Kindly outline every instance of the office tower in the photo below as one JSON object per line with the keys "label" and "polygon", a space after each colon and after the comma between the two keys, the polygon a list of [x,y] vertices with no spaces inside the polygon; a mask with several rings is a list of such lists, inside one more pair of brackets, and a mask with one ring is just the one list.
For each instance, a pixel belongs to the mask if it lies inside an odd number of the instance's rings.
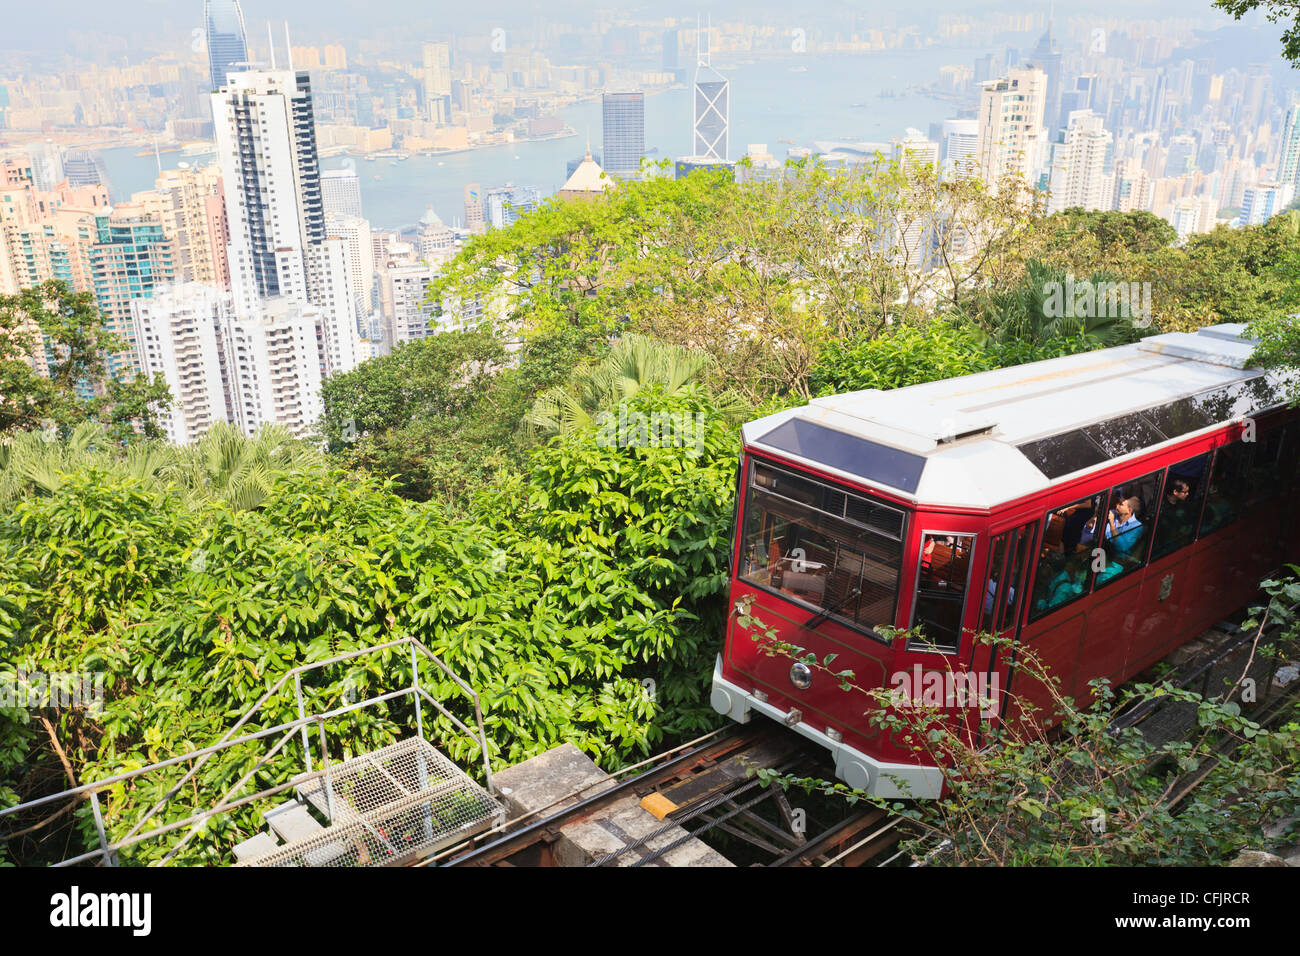
{"label": "office tower", "polygon": [[158,374],[162,375],[171,392],[173,404],[162,411],[160,424],[169,442],[180,445],[197,442],[215,423],[229,421],[220,328],[232,315],[230,294],[226,291],[204,283],[178,283],[159,288],[152,298],[132,300],[131,308],[141,369],[151,379]]}
{"label": "office tower", "polygon": [[978,172],[978,160],[977,153],[979,137],[979,121],[974,119],[948,119],[943,122],[941,127],[940,156],[945,177],[956,178],[974,175]]}
{"label": "office tower", "polygon": [[485,215],[492,228],[504,228],[510,226],[523,214],[534,209],[540,201],[540,191],[534,187],[509,185],[490,189],[485,193]]}
{"label": "office tower", "polygon": [[445,43],[423,43],[423,68],[424,72],[423,85],[425,112],[425,120],[439,124],[445,124],[450,122],[449,108],[452,86],[449,45]]}
{"label": "office tower", "polygon": [[644,92],[603,93],[602,105],[603,154],[606,168],[613,175],[628,177],[638,175],[645,149]]}
{"label": "office tower", "polygon": [[27,149],[31,167],[31,180],[35,188],[42,191],[53,191],[64,178],[62,149],[53,143],[39,143]]}
{"label": "office tower", "polygon": [[[727,161],[729,152],[729,81],[711,66],[710,38],[706,31],[704,48],[697,50],[697,64],[693,90],[693,157]],[[606,169],[610,159],[606,154]],[[697,47],[699,33],[697,29]]]}
{"label": "office tower", "polygon": [[257,299],[306,291],[306,256],[326,238],[310,81],[307,72],[254,71],[231,74],[227,86],[212,96],[218,154],[225,190],[231,236],[229,264],[237,308],[251,309]]}
{"label": "office tower", "polygon": [[1300,189],[1300,103],[1294,103],[1286,111],[1280,145],[1280,152],[1278,166],[1278,182],[1289,183]]}
{"label": "office tower", "polygon": [[204,17],[209,64],[210,90],[217,90],[224,86],[230,72],[242,68],[249,60],[247,39],[242,11],[238,0],[205,0]]}
{"label": "office tower", "polygon": [[1241,208],[1240,225],[1245,226],[1263,225],[1275,215],[1283,211],[1295,196],[1295,186],[1291,183],[1261,182],[1244,190]]}
{"label": "office tower", "polygon": [[356,316],[364,323],[372,311],[371,304],[374,268],[373,240],[371,226],[367,220],[357,217],[327,214],[327,232],[329,236],[341,239],[346,247],[348,262],[347,272],[353,293]]}
{"label": "office tower", "polygon": [[598,152],[593,153],[589,146],[585,156],[575,158],[566,162],[566,180],[573,176],[578,167],[589,159],[593,161],[599,166],[602,162],[602,155]]}
{"label": "office tower", "polygon": [[323,409],[320,395],[322,382],[318,330],[321,316],[316,308],[286,297],[279,297],[260,302],[254,309],[242,314],[237,310],[222,324],[222,342],[227,364],[227,380],[235,422],[244,434],[251,436],[264,424],[283,423],[296,437],[305,438],[310,434]]}
{"label": "office tower", "polygon": [[63,173],[70,187],[84,187],[98,185],[104,185],[112,194],[112,189],[103,160],[98,152],[89,150],[71,150],[66,155],[63,162]]}
{"label": "office tower", "polygon": [[227,249],[230,238],[220,171],[216,164],[200,167],[183,166],[179,169],[162,171],[156,179],[154,189],[133,194],[130,200],[161,220],[166,237],[174,241],[179,281],[203,283],[228,288],[230,284]]}
{"label": "office tower", "polygon": [[381,275],[381,298],[383,302],[387,341],[393,346],[413,340],[427,337],[437,331],[437,305],[428,301],[427,290],[435,274],[434,268],[424,263],[391,261],[386,263]]}
{"label": "office tower", "polygon": [[897,159],[904,170],[919,170],[928,163],[936,174],[939,170],[939,143],[928,139],[917,129],[907,128],[903,137],[895,138],[892,142],[892,158]]}
{"label": "office tower", "polygon": [[1192,168],[1195,160],[1197,148],[1195,138],[1189,135],[1180,135],[1172,138],[1168,152],[1164,172],[1165,176],[1172,177],[1180,176]]}
{"label": "office tower", "polygon": [[466,227],[471,233],[481,233],[484,229],[484,208],[480,185],[476,183],[465,185],[464,192],[464,204]]}
{"label": "office tower", "polygon": [[[1052,26],[1050,20],[1046,29],[1028,59],[1028,65],[1036,66],[1044,72],[1046,80],[1043,92],[1043,123],[1054,129],[1059,124],[1061,87],[1061,65],[1062,55],[1058,44],[1052,34]],[[1008,69],[1013,65],[1008,57]]]}
{"label": "office tower", "polygon": [[1032,185],[1036,177],[1045,140],[1043,124],[1046,75],[1041,69],[1014,69],[1001,79],[986,84],[981,90],[977,158],[981,179],[994,189],[1005,176],[1017,176]]}
{"label": "office tower", "polygon": [[97,305],[105,320],[106,327],[127,343],[129,349],[108,358],[109,372],[141,370],[131,306],[134,299],[151,297],[159,287],[177,281],[175,243],[167,238],[161,220],[149,214],[139,204],[123,203],[96,216],[97,241],[90,248],[89,256],[92,286]]}
{"label": "office tower", "polygon": [[1075,78],[1074,88],[1062,92],[1060,115],[1068,121],[1069,114],[1077,110],[1094,109],[1093,99],[1097,89],[1097,74],[1084,74]]}
{"label": "office tower", "polygon": [[359,175],[354,169],[342,169],[321,170],[321,188],[324,210],[327,216],[332,215],[363,218]]}
{"label": "office tower", "polygon": [[420,222],[420,229],[417,239],[417,253],[420,260],[436,265],[443,263],[454,256],[454,232],[441,221],[430,204]]}
{"label": "office tower", "polygon": [[676,28],[666,29],[662,35],[662,68],[664,72],[676,72],[679,68],[680,30]]}
{"label": "office tower", "polygon": [[1048,211],[1055,212],[1074,207],[1090,210],[1110,209],[1112,200],[1112,178],[1105,173],[1108,155],[1112,145],[1112,135],[1102,128],[1102,118],[1091,110],[1081,110],[1070,113],[1063,141],[1054,145],[1050,176]]}
{"label": "office tower", "polygon": [[583,160],[569,176],[564,184],[557,193],[557,197],[562,200],[583,200],[593,198],[614,187],[614,182],[594,159],[589,147]]}

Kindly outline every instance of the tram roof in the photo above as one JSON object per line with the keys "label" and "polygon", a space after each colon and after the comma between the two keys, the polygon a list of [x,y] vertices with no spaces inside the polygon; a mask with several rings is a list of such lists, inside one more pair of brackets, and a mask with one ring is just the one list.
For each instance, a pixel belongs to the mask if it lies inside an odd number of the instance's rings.
{"label": "tram roof", "polygon": [[1245,367],[1256,342],[1245,338],[1243,324],[1227,323],[1188,333],[1166,333],[1132,344],[891,390],[867,390],[826,397],[744,425],[745,445],[770,451],[830,474],[855,479],[927,505],[983,509],[1049,488],[1053,484],[1235,420],[1286,404],[1288,380],[1281,373]]}

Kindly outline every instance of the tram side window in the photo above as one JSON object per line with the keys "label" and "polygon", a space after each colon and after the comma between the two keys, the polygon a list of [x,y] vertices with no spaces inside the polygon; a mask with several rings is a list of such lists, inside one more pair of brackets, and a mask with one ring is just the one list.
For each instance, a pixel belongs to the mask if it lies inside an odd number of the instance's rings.
{"label": "tram side window", "polygon": [[1195,541],[1197,521],[1208,483],[1207,479],[1211,455],[1207,453],[1170,466],[1166,475],[1159,512],[1155,526],[1151,560],[1155,561]]}
{"label": "tram side window", "polygon": [[1031,619],[1036,619],[1079,598],[1089,591],[1092,552],[1096,548],[1101,527],[1101,508],[1103,496],[1099,494],[1048,513],[1044,523],[1043,543],[1039,555],[1031,601]]}
{"label": "tram side window", "polygon": [[1282,477],[1281,467],[1285,435],[1283,427],[1276,425],[1260,433],[1254,446],[1246,493],[1246,505],[1250,507],[1267,502],[1274,497],[1279,487]]}
{"label": "tram side window", "polygon": [[923,535],[916,600],[912,625],[921,629],[920,637],[909,640],[908,650],[926,650],[954,653],[958,650],[970,561],[975,541],[975,536],[940,533]]}
{"label": "tram side window", "polygon": [[1162,472],[1155,472],[1141,478],[1118,485],[1111,492],[1109,505],[1102,519],[1103,532],[1100,540],[1105,559],[1098,571],[1096,582],[1097,588],[1144,566],[1151,541],[1148,523],[1157,513]]}
{"label": "tram side window", "polygon": [[[993,543],[982,602],[982,608],[978,629],[980,633],[1000,633],[1014,626],[1021,597],[1023,573],[1037,526],[1036,521],[1024,527],[998,535]],[[999,592],[1002,596],[1000,609],[995,613]]]}
{"label": "tram side window", "polygon": [[1246,484],[1246,466],[1249,460],[1250,445],[1237,441],[1219,448],[1215,453],[1205,507],[1202,516],[1199,536],[1204,536],[1223,527],[1235,519],[1241,510]]}
{"label": "tram side window", "polygon": [[985,592],[982,598],[982,608],[978,628],[979,633],[989,633],[995,631],[996,625],[994,610],[1000,583],[1004,578],[1007,550],[1013,532],[1007,532],[997,536],[992,543]]}

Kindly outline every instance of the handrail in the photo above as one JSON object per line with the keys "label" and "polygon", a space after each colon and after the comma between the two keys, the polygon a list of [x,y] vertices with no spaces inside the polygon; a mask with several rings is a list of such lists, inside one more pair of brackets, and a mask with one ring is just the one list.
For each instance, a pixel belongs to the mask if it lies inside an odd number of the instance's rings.
{"label": "handrail", "polygon": [[[461,732],[479,745],[489,792],[494,793],[489,754],[479,694],[413,635],[342,653],[320,661],[299,664],[283,673],[215,744],[6,808],[0,808],[0,817],[85,793],[96,797],[102,789],[199,758],[183,777],[117,841],[101,841],[101,848],[55,864],[62,866],[99,857],[110,858],[113,851],[168,833],[192,823],[192,829],[156,865],[166,864],[199,830],[203,822],[217,814],[330,773],[328,760],[322,770],[313,772],[308,727],[315,722],[323,737],[324,721],[380,703],[411,696],[416,709],[418,734],[423,738],[422,698],[438,710]],[[406,646],[410,648],[411,681],[408,686],[318,713],[307,713],[302,692],[301,675],[373,653]],[[272,736],[278,733],[284,736],[235,783],[226,789],[211,808],[171,824],[154,827],[142,834],[141,829],[194,777],[211,756],[240,745]],[[307,772],[291,781],[247,798],[231,801],[231,797],[280,751],[298,730],[302,730]],[[431,661],[469,697],[474,706],[477,734],[420,686],[419,656]],[[299,718],[233,737],[292,677],[294,681]]]}

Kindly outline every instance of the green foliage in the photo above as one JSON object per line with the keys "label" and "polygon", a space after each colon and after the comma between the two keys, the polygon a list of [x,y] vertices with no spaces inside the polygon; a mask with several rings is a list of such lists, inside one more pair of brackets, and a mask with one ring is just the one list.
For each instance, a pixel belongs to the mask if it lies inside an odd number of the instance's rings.
{"label": "green foliage", "polygon": [[[49,281],[13,295],[0,295],[0,435],[14,431],[53,427],[65,434],[84,421],[101,422],[115,441],[128,442],[140,435],[150,439],[161,437],[157,414],[171,402],[170,392],[159,374],[152,382],[142,375],[108,374],[108,358],[125,350],[127,345],[108,330],[90,292],[73,293],[63,281]],[[36,366],[42,361],[48,365],[48,375],[38,374]],[[102,393],[87,397],[98,383]]]}
{"label": "green foliage", "polygon": [[830,395],[857,390],[897,388],[995,368],[993,355],[982,347],[981,336],[973,327],[936,319],[923,325],[899,325],[879,337],[834,341],[821,352],[809,375],[809,388],[815,395]]}
{"label": "green foliage", "polygon": [[[492,765],[508,765],[568,741],[611,768],[717,721],[704,702],[713,644],[721,624],[733,497],[735,438],[704,394],[669,396],[647,389],[628,401],[632,412],[689,415],[701,424],[691,447],[608,444],[591,428],[535,451],[527,471],[484,491],[468,518],[451,518],[435,505],[406,502],[378,483],[310,469],[279,472],[257,509],[236,511],[229,494],[191,500],[179,489],[92,467],[70,471],[45,494],[24,497],[0,519],[0,659],[16,669],[108,674],[104,713],[49,708],[78,780],[97,779],[212,743],[289,667],[413,633],[481,693]],[[0,783],[5,795],[26,799],[66,786],[55,758],[30,726],[31,712],[0,711]],[[156,820],[168,823],[207,807],[265,751],[243,745],[210,761]],[[329,728],[334,755],[380,747],[412,731],[411,710],[392,705]],[[179,778],[182,768],[113,789],[103,808],[110,833],[120,838]],[[335,705],[349,692],[366,697],[392,688],[398,660],[332,672],[306,690],[320,705]],[[253,808],[224,814],[182,851],[181,862],[228,862],[229,846],[261,827]],[[478,747],[439,716],[432,733],[462,766],[478,767]],[[286,781],[303,767],[296,742],[254,776],[255,789]],[[425,673],[430,691],[468,722],[474,712],[449,678]],[[292,695],[276,695],[250,726],[267,726],[296,717]],[[166,840],[124,854],[125,863],[160,859]],[[92,840],[88,806],[73,811],[82,840]]]}

